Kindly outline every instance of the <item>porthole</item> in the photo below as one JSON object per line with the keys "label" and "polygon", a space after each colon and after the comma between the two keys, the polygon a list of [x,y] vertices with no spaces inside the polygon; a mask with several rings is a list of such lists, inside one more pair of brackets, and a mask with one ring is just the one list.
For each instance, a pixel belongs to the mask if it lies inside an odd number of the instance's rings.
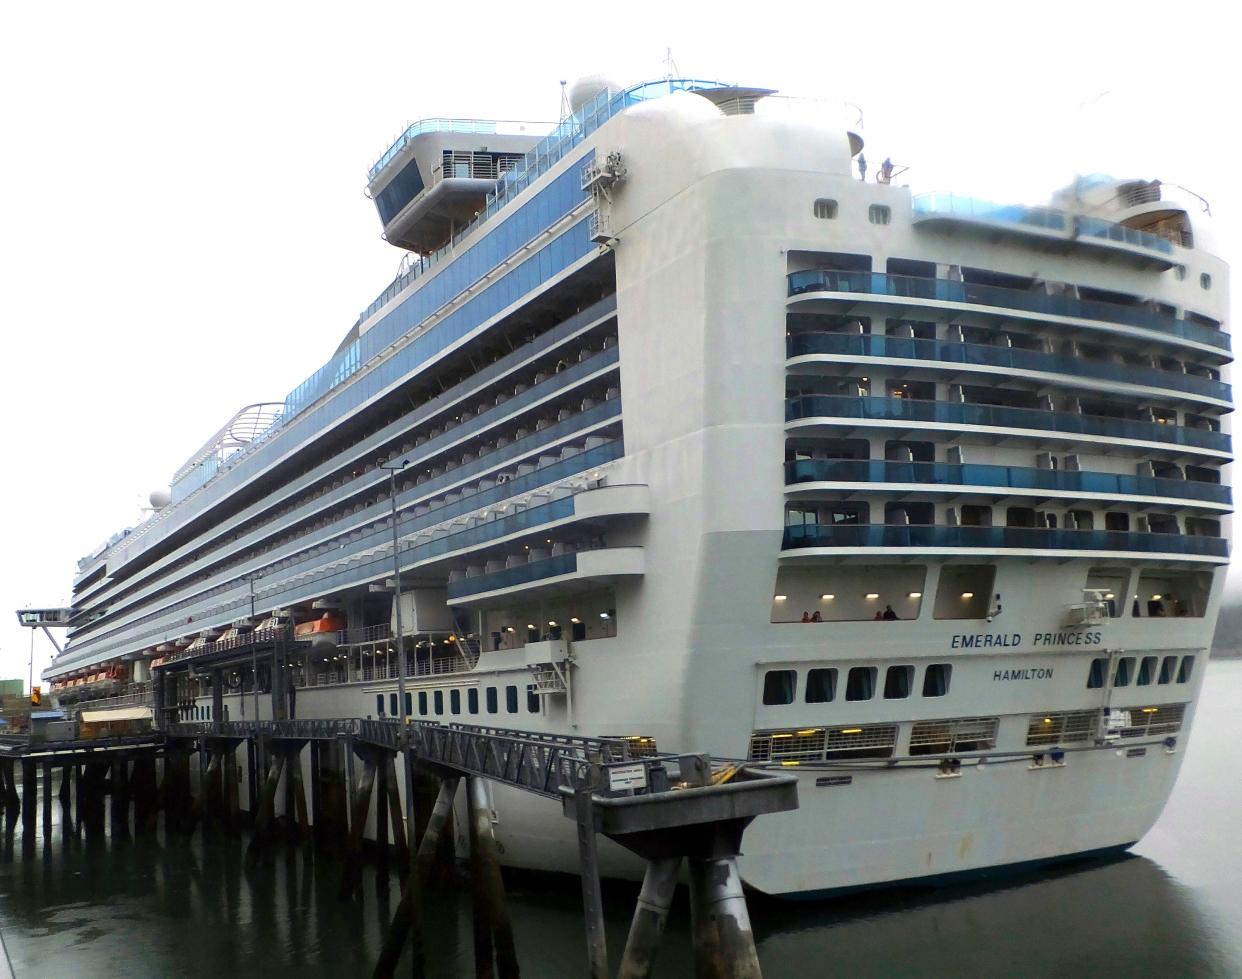
{"label": "porthole", "polygon": [[821,219],[836,219],[838,212],[838,201],[831,199],[825,199],[821,198],[814,201],[814,217]]}

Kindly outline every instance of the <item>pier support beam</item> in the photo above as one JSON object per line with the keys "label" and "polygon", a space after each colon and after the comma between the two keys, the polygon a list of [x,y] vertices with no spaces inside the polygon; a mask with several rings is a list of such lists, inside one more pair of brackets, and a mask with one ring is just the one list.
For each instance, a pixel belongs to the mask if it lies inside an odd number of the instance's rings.
{"label": "pier support beam", "polygon": [[52,832],[52,774],[53,770],[51,759],[43,760],[42,769],[43,781],[42,832],[45,839],[51,838]]}
{"label": "pier support beam", "polygon": [[735,856],[723,858],[689,858],[689,868],[692,921],[696,979],[761,979],[762,974]]}
{"label": "pier support beam", "polygon": [[32,836],[36,827],[37,813],[37,773],[36,766],[33,760],[22,758],[22,767],[23,799],[22,805],[23,832]]}
{"label": "pier support beam", "polygon": [[579,846],[579,868],[582,892],[590,979],[608,979],[608,964],[598,863],[595,819],[593,811],[592,787],[584,782],[574,790],[574,800]]}
{"label": "pier support beam", "polygon": [[617,979],[647,979],[651,974],[675,892],[682,861],[681,857],[654,858],[648,861]]}
{"label": "pier support beam", "polygon": [[361,847],[370,808],[370,802],[376,775],[376,765],[373,757],[366,757],[364,761],[364,769],[354,799],[348,844],[346,854],[346,861],[341,890],[341,898],[347,900],[353,897],[361,883]]}
{"label": "pier support beam", "polygon": [[511,921],[508,913],[486,785],[483,779],[471,776],[467,780],[467,799],[469,807],[473,905],[476,960],[476,976],[492,976],[491,958],[494,948],[496,973],[502,979],[510,979],[519,975]]}

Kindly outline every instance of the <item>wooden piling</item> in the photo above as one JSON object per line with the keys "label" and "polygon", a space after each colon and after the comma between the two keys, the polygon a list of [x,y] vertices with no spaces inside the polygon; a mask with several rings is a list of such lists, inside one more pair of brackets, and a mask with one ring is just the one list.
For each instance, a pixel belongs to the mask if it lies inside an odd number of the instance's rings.
{"label": "wooden piling", "polygon": [[44,838],[50,838],[52,831],[52,763],[50,759],[44,759],[42,766],[43,785],[42,830]]}
{"label": "wooden piling", "polygon": [[592,799],[592,787],[584,782],[575,789],[575,809],[579,848],[579,868],[582,892],[588,957],[588,973],[591,979],[608,979],[608,967],[606,941],[598,866],[597,844]]}
{"label": "wooden piling", "polygon": [[351,899],[361,884],[361,847],[369,812],[370,802],[376,775],[376,765],[373,757],[367,756],[364,760],[364,769],[354,799],[341,894],[342,899]]}
{"label": "wooden piling", "polygon": [[253,833],[247,851],[245,859],[248,866],[256,862],[261,846],[265,843],[274,814],[275,798],[285,760],[283,755],[272,751],[270,765],[260,798],[255,818]]}
{"label": "wooden piling", "polygon": [[[480,895],[484,909],[486,925],[490,930],[488,952],[494,947],[497,973],[501,979],[510,979],[519,975],[519,971],[511,922],[508,912],[486,785],[483,779],[471,776],[467,781],[467,797],[470,814],[471,859],[472,867],[472,893]],[[476,959],[476,975],[491,975],[490,967],[481,973]],[[481,948],[476,927],[476,948]]]}
{"label": "wooden piling", "polygon": [[291,821],[296,814],[296,836],[302,843],[307,844],[312,840],[308,823],[307,803],[302,772],[300,744],[288,752],[286,766],[286,776],[288,780],[293,801],[293,810],[286,815]]}
{"label": "wooden piling", "polygon": [[[410,853],[407,841],[407,836],[396,773],[395,757],[388,755],[386,762],[386,778],[388,789],[388,813],[392,824],[393,840],[397,852],[398,866],[403,877],[410,870]],[[414,791],[412,784],[407,783],[407,793]],[[410,826],[409,833],[414,831]]]}

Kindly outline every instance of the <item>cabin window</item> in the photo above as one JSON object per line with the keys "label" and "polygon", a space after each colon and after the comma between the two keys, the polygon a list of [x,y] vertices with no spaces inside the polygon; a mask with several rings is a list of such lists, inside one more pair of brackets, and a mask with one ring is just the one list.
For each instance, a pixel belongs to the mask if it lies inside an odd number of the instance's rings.
{"label": "cabin window", "polygon": [[454,689],[450,691],[450,712],[455,715],[460,714],[461,710],[461,701],[460,690]]}
{"label": "cabin window", "polygon": [[479,711],[478,689],[470,689],[467,693],[467,707],[470,714],[477,714]]}
{"label": "cabin window", "polygon": [[793,702],[796,683],[796,670],[773,670],[765,673],[764,680],[762,701],[764,705],[785,705]]}
{"label": "cabin window", "polygon": [[1182,659],[1177,676],[1177,683],[1187,683],[1191,678],[1193,670],[1195,658],[1194,656],[1187,656]]}
{"label": "cabin window", "polygon": [[887,205],[871,204],[868,213],[869,220],[872,224],[879,225],[888,225],[891,220],[891,210]]}
{"label": "cabin window", "polygon": [[1207,273],[1201,273],[1200,278],[1200,284],[1202,289],[1207,290],[1211,290],[1212,282],[1211,275]]}
{"label": "cabin window", "polygon": [[907,665],[903,666],[892,666],[887,669],[884,690],[884,699],[905,699],[911,695],[914,667]]}
{"label": "cabin window", "polygon": [[437,690],[433,692],[434,713],[438,716],[443,715],[444,711],[444,704],[443,691]]}
{"label": "cabin window", "polygon": [[506,708],[508,713],[515,714],[518,712],[518,691],[516,685],[510,685],[506,687]]}
{"label": "cabin window", "polygon": [[538,713],[540,708],[540,699],[533,684],[526,687],[526,695],[527,709],[528,713]]}
{"label": "cabin window", "polygon": [[394,717],[398,716],[399,710],[396,692],[389,695],[389,714]]}
{"label": "cabin window", "polygon": [[413,694],[408,691],[405,695],[405,704],[406,716],[408,717],[413,715]]}
{"label": "cabin window", "polygon": [[951,679],[952,665],[945,663],[928,665],[925,671],[922,692],[923,697],[941,697],[947,695]]}
{"label": "cabin window", "polygon": [[1158,660],[1156,656],[1148,656],[1142,658],[1140,662],[1136,685],[1143,686],[1152,684],[1155,680]]}
{"label": "cabin window", "polygon": [[821,219],[836,219],[838,211],[838,202],[833,199],[827,199],[821,198],[814,201],[814,217]]}
{"label": "cabin window", "polygon": [[1107,658],[1094,658],[1091,663],[1087,683],[1087,689],[1099,689],[1104,687],[1107,670],[1108,662]]}
{"label": "cabin window", "polygon": [[1118,660],[1113,683],[1114,687],[1123,687],[1130,685],[1134,664],[1134,657],[1123,657]]}
{"label": "cabin window", "polygon": [[826,703],[834,700],[837,675],[837,670],[832,668],[811,669],[808,673],[805,697],[806,703]]}
{"label": "cabin window", "polygon": [[418,711],[421,716],[426,716],[428,712],[428,702],[427,693],[424,691],[420,691],[418,695]]}
{"label": "cabin window", "polygon": [[850,669],[847,679],[846,701],[860,701],[873,699],[878,670],[874,667],[855,667]]}
{"label": "cabin window", "polygon": [[498,713],[498,689],[495,687],[489,687],[486,691],[486,705],[487,713],[492,714]]}
{"label": "cabin window", "polygon": [[1166,656],[1162,661],[1158,683],[1163,685],[1172,683],[1176,672],[1177,660],[1177,656]]}

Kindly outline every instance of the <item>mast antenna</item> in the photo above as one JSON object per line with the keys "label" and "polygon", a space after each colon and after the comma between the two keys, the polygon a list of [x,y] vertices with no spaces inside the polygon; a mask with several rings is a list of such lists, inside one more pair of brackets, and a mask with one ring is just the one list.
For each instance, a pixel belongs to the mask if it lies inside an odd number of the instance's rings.
{"label": "mast antenna", "polygon": [[668,81],[679,76],[679,71],[671,53],[671,47],[666,47],[666,54],[665,63],[666,73],[665,77]]}
{"label": "mast antenna", "polygon": [[559,82],[561,91],[559,119],[563,121],[572,114],[571,108],[567,92],[567,80],[563,79]]}

